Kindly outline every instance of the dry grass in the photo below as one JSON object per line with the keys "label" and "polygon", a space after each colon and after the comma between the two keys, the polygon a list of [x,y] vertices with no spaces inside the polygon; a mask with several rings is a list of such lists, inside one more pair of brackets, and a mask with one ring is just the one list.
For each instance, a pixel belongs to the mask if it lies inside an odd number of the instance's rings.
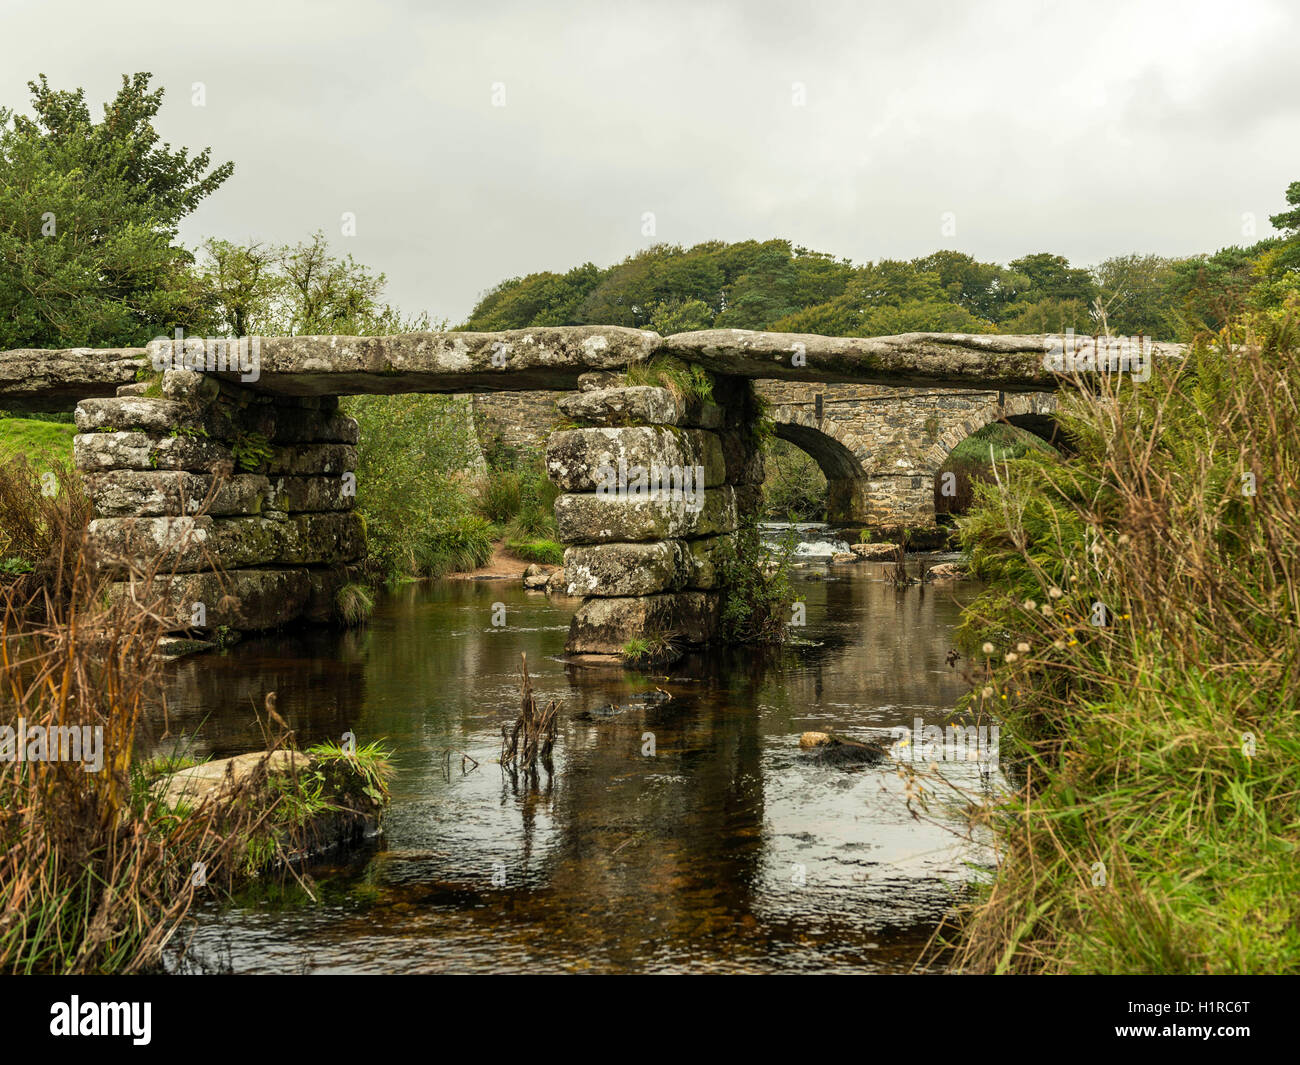
{"label": "dry grass", "polygon": [[233,790],[227,802],[170,810],[154,797],[133,758],[145,708],[160,703],[158,640],[173,623],[154,594],[157,572],[130,570],[134,596],[109,597],[110,574],[98,564],[85,539],[85,502],[78,490],[43,497],[28,468],[19,463],[0,467],[0,505],[6,518],[27,511],[33,519],[5,526],[10,543],[40,562],[31,575],[0,587],[0,725],[15,729],[21,717],[27,730],[75,727],[102,731],[102,768],[88,773],[80,760],[19,760],[12,751],[0,765],[0,972],[49,973],[133,972],[154,967],[199,893],[223,888],[277,852],[284,833],[276,818],[281,799],[267,800],[264,774],[253,774]]}
{"label": "dry grass", "polygon": [[521,704],[519,713],[512,727],[502,725],[502,744],[500,760],[503,766],[532,769],[540,757],[545,764],[549,761],[556,733],[559,700],[551,700],[540,710],[537,705],[526,663],[526,655],[521,654]]}

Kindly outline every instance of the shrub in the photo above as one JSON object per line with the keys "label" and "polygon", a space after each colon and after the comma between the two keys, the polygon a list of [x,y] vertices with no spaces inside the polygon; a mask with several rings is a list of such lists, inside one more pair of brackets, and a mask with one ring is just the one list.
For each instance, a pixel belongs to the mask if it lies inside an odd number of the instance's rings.
{"label": "shrub", "polygon": [[522,503],[521,485],[519,475],[512,470],[491,470],[484,483],[480,500],[480,511],[490,522],[505,525],[519,513]]}
{"label": "shrub", "polygon": [[960,636],[979,665],[971,705],[1000,714],[1003,754],[1014,754],[1015,792],[998,804],[974,796],[977,819],[995,827],[1001,850],[996,878],[958,918],[956,964],[970,971],[1059,972],[1300,972],[1300,824],[1294,814],[1300,767],[1300,540],[1300,355],[1291,323],[1283,320],[1247,347],[1201,347],[1176,367],[1159,361],[1148,383],[1063,397],[1061,415],[1080,450],[1061,463],[1034,452],[997,467],[998,486],[977,486],[977,505],[960,527],[973,572],[993,583],[968,612]]}
{"label": "shrub", "polygon": [[723,597],[720,619],[720,638],[727,643],[779,643],[784,641],[793,597],[788,574],[789,565],[795,546],[793,534],[787,537],[780,550],[774,557],[764,550],[756,522],[750,518],[723,546],[721,560]]}
{"label": "shrub", "polygon": [[461,397],[404,395],[353,397],[344,401],[345,410],[360,423],[361,441],[358,451],[356,507],[366,522],[370,575],[377,580],[392,580],[438,575],[468,563],[468,569],[490,558],[491,542],[485,535],[486,523],[475,517],[475,501],[467,486],[468,474],[462,471],[474,446],[468,402]]}
{"label": "shrub", "polygon": [[773,437],[767,443],[764,453],[763,511],[771,520],[818,521],[825,519],[827,511],[827,480],[817,462],[808,454],[789,442]]}

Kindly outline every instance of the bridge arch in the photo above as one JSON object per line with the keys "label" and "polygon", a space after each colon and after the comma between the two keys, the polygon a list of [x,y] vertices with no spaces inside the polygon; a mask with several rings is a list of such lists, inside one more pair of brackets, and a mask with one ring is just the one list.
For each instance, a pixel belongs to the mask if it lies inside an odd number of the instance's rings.
{"label": "bridge arch", "polygon": [[865,521],[866,488],[868,476],[863,459],[864,444],[840,422],[832,419],[819,419],[815,411],[797,404],[781,404],[770,409],[769,414],[777,437],[794,445],[811,457],[819,466],[827,480],[827,520],[831,523]]}
{"label": "bridge arch", "polygon": [[963,441],[989,424],[1004,421],[1030,432],[1058,448],[1069,446],[1068,442],[1060,430],[1055,418],[1057,399],[1053,393],[1016,393],[992,396],[990,401],[969,411],[962,416],[948,423],[932,442],[921,451],[919,467],[937,474],[953,450]]}

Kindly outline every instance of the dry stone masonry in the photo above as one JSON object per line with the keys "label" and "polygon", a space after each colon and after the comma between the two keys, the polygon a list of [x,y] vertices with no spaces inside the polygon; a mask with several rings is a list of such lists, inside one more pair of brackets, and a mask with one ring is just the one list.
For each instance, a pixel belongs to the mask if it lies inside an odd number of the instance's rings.
{"label": "dry stone masonry", "polygon": [[365,554],[364,528],[353,508],[357,423],[339,412],[337,397],[301,398],[263,395],[198,372],[170,369],[151,382],[121,385],[118,397],[82,400],[76,407],[75,457],[90,492],[95,516],[87,532],[101,562],[121,578],[111,586],[117,595],[141,595],[145,575],[158,571],[151,587],[179,629],[266,629],[297,618],[324,622],[334,619],[336,594]]}
{"label": "dry stone masonry", "polygon": [[[298,619],[330,621],[339,589],[354,576],[365,551],[363,523],[354,511],[357,425],[337,408],[340,395],[422,392],[475,394],[566,392],[557,409],[573,426],[550,435],[547,465],[563,492],[556,505],[570,591],[585,598],[571,626],[570,652],[618,653],[630,638],[669,633],[684,643],[707,643],[718,626],[719,556],[741,522],[758,508],[763,472],[757,440],[753,381],[762,381],[779,431],[821,461],[845,516],[869,518],[876,500],[888,500],[878,517],[929,517],[930,480],[946,449],[998,415],[1044,425],[1063,377],[1044,356],[1044,338],[931,334],[851,339],[721,329],[668,337],[621,327],[580,326],[483,333],[417,333],[385,337],[279,337],[252,341],[235,367],[212,357],[214,342],[160,341],[146,349],[0,352],[0,410],[76,410],[75,455],[94,503],[90,539],[116,579],[114,595],[138,595],[143,575],[156,569],[177,629],[264,629]],[[711,399],[687,398],[666,387],[629,384],[622,372],[662,357],[692,364],[711,376]],[[1179,357],[1177,345],[1153,345],[1150,358]],[[873,404],[877,431],[862,431]]]}
{"label": "dry stone masonry", "polygon": [[747,381],[715,376],[711,391],[723,402],[683,397],[664,387],[614,385],[590,374],[579,381],[582,391],[559,399],[559,411],[586,426],[552,433],[545,452],[550,478],[564,490],[554,506],[560,537],[567,545],[564,570],[568,593],[585,597],[571,623],[567,649],[572,654],[618,654],[632,638],[662,636],[687,644],[708,643],[718,625],[721,558],[740,521],[755,510],[763,472],[757,443],[744,416],[751,406]]}

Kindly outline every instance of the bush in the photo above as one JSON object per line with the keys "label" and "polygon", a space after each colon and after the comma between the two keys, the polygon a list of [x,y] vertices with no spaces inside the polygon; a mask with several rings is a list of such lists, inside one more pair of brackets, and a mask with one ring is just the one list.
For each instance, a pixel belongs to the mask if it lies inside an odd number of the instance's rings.
{"label": "bush", "polygon": [[[934,501],[936,516],[967,513],[975,499],[975,485],[980,482],[991,483],[994,479],[993,464],[1019,458],[1033,451],[1054,457],[1058,452],[1043,439],[1027,431],[1006,423],[993,422],[976,431],[955,447],[935,478]],[[954,493],[944,494],[944,473],[955,474]]]}
{"label": "bush", "polygon": [[750,518],[734,535],[723,549],[721,561],[723,597],[721,609],[719,638],[726,643],[753,644],[781,643],[785,640],[793,596],[788,575],[789,564],[795,545],[793,534],[787,538],[781,550],[774,558],[764,550],[756,522]]}
{"label": "bush", "polygon": [[474,568],[490,557],[491,545],[485,522],[475,516],[475,500],[468,487],[467,458],[475,450],[468,402],[460,397],[401,395],[352,397],[344,401],[344,409],[360,424],[361,442],[358,450],[356,506],[366,524],[370,573],[375,579],[388,580],[434,576],[459,568]]}
{"label": "bush", "polygon": [[507,539],[515,541],[554,539],[558,532],[554,517],[554,503],[560,489],[547,476],[543,454],[531,450],[520,454],[497,446],[490,451],[489,470],[480,498],[479,511],[489,521],[506,527]]}
{"label": "bush", "polygon": [[827,511],[827,480],[817,462],[808,454],[789,442],[774,437],[768,440],[764,452],[763,512],[769,519],[780,521],[820,521],[825,519]]}
{"label": "bush", "polygon": [[522,504],[521,485],[519,475],[512,470],[490,470],[484,483],[480,499],[480,511],[491,522],[503,525],[512,520],[520,511]]}
{"label": "bush", "polygon": [[1062,399],[1061,415],[1080,450],[1063,463],[1035,453],[997,467],[998,487],[977,486],[977,506],[960,525],[973,573],[993,583],[968,612],[960,636],[980,666],[971,705],[1002,719],[1002,750],[1015,756],[1016,791],[1000,804],[978,802],[979,818],[996,828],[1002,851],[996,878],[958,920],[957,966],[975,972],[1300,972],[1300,825],[1294,813],[1300,775],[1300,602],[1300,417],[1300,352],[1292,325],[1280,321],[1253,346],[1201,348],[1176,367],[1158,362],[1151,381],[1095,396],[1077,392]]}

